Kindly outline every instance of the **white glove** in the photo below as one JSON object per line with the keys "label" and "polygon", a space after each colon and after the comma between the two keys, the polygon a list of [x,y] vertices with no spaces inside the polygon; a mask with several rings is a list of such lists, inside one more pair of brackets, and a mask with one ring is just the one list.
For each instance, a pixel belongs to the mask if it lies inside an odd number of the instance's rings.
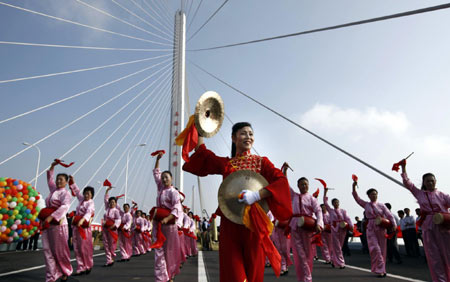
{"label": "white glove", "polygon": [[238,199],[239,202],[244,203],[247,205],[251,205],[261,199],[260,196],[259,191],[242,190],[240,194],[241,196],[242,194],[242,198]]}

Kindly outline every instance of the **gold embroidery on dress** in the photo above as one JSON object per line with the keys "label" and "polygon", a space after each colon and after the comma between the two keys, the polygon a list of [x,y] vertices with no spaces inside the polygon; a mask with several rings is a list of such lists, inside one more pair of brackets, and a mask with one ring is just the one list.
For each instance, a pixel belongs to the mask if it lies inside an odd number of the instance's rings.
{"label": "gold embroidery on dress", "polygon": [[244,170],[251,170],[260,173],[262,164],[262,157],[255,155],[250,154],[250,151],[247,151],[242,154],[236,156],[229,161],[233,171]]}

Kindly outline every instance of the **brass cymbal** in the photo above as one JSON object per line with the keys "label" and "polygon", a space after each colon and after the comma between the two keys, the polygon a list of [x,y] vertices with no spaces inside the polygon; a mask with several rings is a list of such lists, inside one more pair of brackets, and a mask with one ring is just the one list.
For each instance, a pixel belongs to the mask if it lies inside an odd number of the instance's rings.
{"label": "brass cymbal", "polygon": [[219,94],[213,91],[207,91],[200,97],[196,105],[195,111],[194,115],[195,125],[198,131],[201,136],[209,138],[215,135],[219,131],[224,119],[224,104]]}
{"label": "brass cymbal", "polygon": [[[240,170],[228,175],[219,187],[218,198],[219,206],[223,214],[231,221],[237,224],[243,224],[242,218],[244,213],[245,204],[238,201],[238,197],[241,191],[245,189],[253,191],[258,191],[268,185],[267,180],[262,175],[250,170]],[[258,202],[267,213],[269,209],[267,202],[264,199]]]}

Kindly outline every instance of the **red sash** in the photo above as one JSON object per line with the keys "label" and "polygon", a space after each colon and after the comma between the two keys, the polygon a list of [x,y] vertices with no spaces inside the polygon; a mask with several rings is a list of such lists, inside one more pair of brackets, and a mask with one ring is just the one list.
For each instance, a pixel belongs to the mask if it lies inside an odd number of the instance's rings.
{"label": "red sash", "polygon": [[112,238],[113,238],[114,242],[117,242],[118,238],[118,234],[115,230],[115,228],[113,228],[114,230],[108,228],[114,226],[114,221],[108,218],[104,224],[104,229],[107,229]]}

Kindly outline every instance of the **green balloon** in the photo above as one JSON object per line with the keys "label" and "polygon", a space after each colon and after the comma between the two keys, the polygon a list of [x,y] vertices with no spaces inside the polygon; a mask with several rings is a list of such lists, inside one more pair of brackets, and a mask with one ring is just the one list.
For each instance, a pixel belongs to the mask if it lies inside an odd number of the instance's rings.
{"label": "green balloon", "polygon": [[17,197],[13,197],[12,200],[13,202],[17,202]]}
{"label": "green balloon", "polygon": [[31,214],[26,215],[27,218],[30,219],[34,216],[30,213]]}
{"label": "green balloon", "polygon": [[27,208],[28,207],[21,207],[21,212],[25,212]]}
{"label": "green balloon", "polygon": [[40,211],[40,207],[37,207],[35,208],[38,213]]}
{"label": "green balloon", "polygon": [[28,190],[31,190],[32,188],[31,184],[30,186],[29,184],[27,187]]}
{"label": "green balloon", "polygon": [[7,212],[9,216],[12,216],[13,215],[13,211],[11,210],[10,210]]}
{"label": "green balloon", "polygon": [[5,208],[1,208],[3,209],[0,209],[0,214],[5,214],[9,211]]}
{"label": "green balloon", "polygon": [[18,214],[17,216],[16,214],[16,219],[22,220],[20,219],[22,219],[22,215]]}
{"label": "green balloon", "polygon": [[14,231],[11,231],[9,234],[10,238],[11,237],[14,235]]}
{"label": "green balloon", "polygon": [[23,196],[23,193],[22,192],[18,192],[19,195],[22,196]]}
{"label": "green balloon", "polygon": [[10,219],[7,220],[7,226],[9,227],[13,225],[14,224],[14,220],[10,218]]}
{"label": "green balloon", "polygon": [[0,177],[0,182],[6,181],[4,180],[6,179],[2,177],[1,179]]}
{"label": "green balloon", "polygon": [[23,206],[23,203],[18,203],[18,206],[21,207]]}
{"label": "green balloon", "polygon": [[35,226],[32,228],[33,232],[37,230],[37,227]]}
{"label": "green balloon", "polygon": [[21,222],[21,224],[26,224],[26,219],[22,219]]}

